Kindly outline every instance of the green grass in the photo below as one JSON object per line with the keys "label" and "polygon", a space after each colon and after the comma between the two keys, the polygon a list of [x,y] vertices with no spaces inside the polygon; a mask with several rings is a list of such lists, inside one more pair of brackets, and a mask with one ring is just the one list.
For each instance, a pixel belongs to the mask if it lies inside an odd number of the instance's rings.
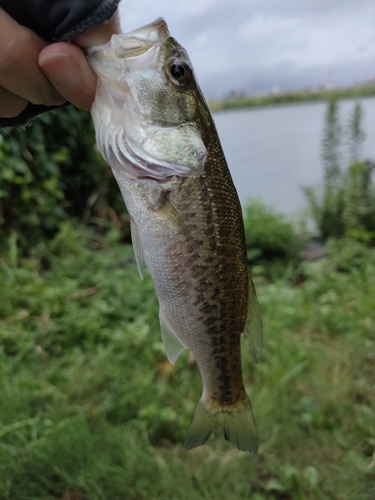
{"label": "green grass", "polygon": [[349,241],[331,245],[329,257],[323,262],[303,265],[297,278],[293,272],[272,283],[265,282],[261,275],[255,277],[264,322],[265,344],[257,367],[252,364],[249,353],[243,348],[243,368],[245,383],[252,399],[261,445],[257,456],[241,453],[221,440],[189,452],[185,451],[181,443],[201,392],[200,374],[186,352],[173,367],[166,360],[159,332],[157,302],[150,277],[141,281],[134,265],[131,248],[120,244],[115,232],[103,237],[66,225],[56,238],[33,249],[27,259],[18,258],[16,236],[9,237],[0,260],[0,499],[23,500],[210,499],[301,499],[370,500],[375,498],[375,258],[374,251]]}

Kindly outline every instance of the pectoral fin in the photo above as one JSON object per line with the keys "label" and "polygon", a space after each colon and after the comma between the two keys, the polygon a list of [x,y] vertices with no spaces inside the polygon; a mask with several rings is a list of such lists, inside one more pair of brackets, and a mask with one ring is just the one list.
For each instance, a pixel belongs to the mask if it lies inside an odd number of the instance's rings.
{"label": "pectoral fin", "polygon": [[179,356],[186,348],[178,338],[166,321],[163,316],[161,310],[159,314],[161,329],[161,333],[163,341],[167,356],[169,360],[174,365]]}
{"label": "pectoral fin", "polygon": [[162,207],[158,209],[159,213],[162,213],[168,221],[188,242],[200,257],[202,255],[200,250],[191,233],[189,229],[178,212],[168,200],[165,200]]}
{"label": "pectoral fin", "polygon": [[251,355],[255,363],[262,348],[263,342],[263,329],[259,305],[254,285],[250,277],[249,278],[249,290],[248,309],[246,322],[243,334],[245,342],[250,350]]}
{"label": "pectoral fin", "polygon": [[131,235],[135,258],[137,266],[141,278],[142,280],[147,266],[144,257],[143,250],[138,229],[138,228],[132,217],[130,217]]}

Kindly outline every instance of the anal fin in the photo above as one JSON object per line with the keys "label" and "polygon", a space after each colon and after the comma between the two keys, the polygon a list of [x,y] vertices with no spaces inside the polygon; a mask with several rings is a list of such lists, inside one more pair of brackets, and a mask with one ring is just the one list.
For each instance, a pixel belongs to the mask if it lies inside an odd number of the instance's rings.
{"label": "anal fin", "polygon": [[186,348],[173,331],[164,318],[162,313],[160,310],[159,316],[160,320],[161,332],[162,337],[166,353],[169,360],[174,365],[180,355]]}

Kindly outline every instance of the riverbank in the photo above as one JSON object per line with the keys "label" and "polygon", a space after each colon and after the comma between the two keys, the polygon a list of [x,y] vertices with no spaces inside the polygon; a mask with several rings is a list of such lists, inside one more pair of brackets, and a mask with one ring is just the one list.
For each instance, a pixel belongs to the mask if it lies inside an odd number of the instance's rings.
{"label": "riverbank", "polygon": [[374,334],[375,260],[374,251],[354,242],[330,246],[325,260],[303,265],[303,281],[296,287],[291,270],[273,282],[264,279],[263,272],[252,269],[265,326],[264,347],[256,368],[245,347],[242,352],[244,381],[252,400],[260,438],[259,456],[239,452],[221,439],[207,445],[187,453],[181,444],[202,388],[199,370],[185,352],[174,367],[168,363],[160,336],[157,301],[149,273],[142,282],[132,261],[132,247],[122,244],[112,232],[104,238],[92,232],[66,225],[53,241],[40,243],[28,258],[19,258],[13,242],[0,256],[0,377],[0,498],[5,500],[44,499],[69,499],[192,500],[253,498],[259,500],[269,500],[277,498],[321,500],[336,498],[359,500],[374,498],[375,471],[374,462]]}
{"label": "riverbank", "polygon": [[308,90],[275,94],[263,96],[251,96],[230,98],[223,100],[213,100],[209,102],[211,110],[214,112],[226,110],[253,107],[259,107],[280,105],[284,104],[299,103],[322,101],[326,101],[333,98],[343,99],[371,97],[375,96],[375,85],[370,85],[366,86],[358,86],[329,89],[320,89],[316,91]]}

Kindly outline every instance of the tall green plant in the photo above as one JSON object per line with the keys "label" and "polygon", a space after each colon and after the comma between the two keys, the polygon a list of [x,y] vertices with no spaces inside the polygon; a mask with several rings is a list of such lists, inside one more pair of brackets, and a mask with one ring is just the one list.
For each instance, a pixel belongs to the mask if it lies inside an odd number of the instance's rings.
{"label": "tall green plant", "polygon": [[364,114],[361,103],[356,103],[350,116],[347,127],[347,139],[350,163],[344,180],[345,206],[343,216],[347,235],[366,242],[372,242],[375,238],[375,186],[372,180],[372,172],[374,168],[374,164],[370,161],[365,161],[361,160],[363,143],[366,136],[363,126]]}
{"label": "tall green plant", "polygon": [[353,111],[350,116],[347,126],[348,146],[350,162],[352,164],[359,161],[361,156],[361,151],[366,135],[363,129],[363,123],[364,115],[363,108],[361,103],[357,102],[354,107]]}
{"label": "tall green plant", "polygon": [[342,179],[343,175],[342,171],[341,162],[342,157],[341,152],[342,129],[339,118],[339,109],[337,100],[331,99],[328,104],[322,141],[322,152],[321,154],[324,167],[324,177],[322,190],[314,187],[305,187],[304,192],[309,204],[312,215],[317,227],[324,238],[329,236],[340,237],[344,232],[343,215],[344,207],[344,203],[342,187]]}
{"label": "tall green plant", "polygon": [[323,184],[320,189],[315,187],[305,187],[304,192],[307,198],[313,218],[323,238],[331,237],[338,238],[349,236],[367,242],[375,241],[375,188],[371,174],[373,167],[372,162],[365,162],[360,159],[362,145],[365,138],[365,133],[363,129],[363,110],[360,103],[356,103],[350,116],[346,130],[346,139],[349,150],[350,163],[346,168],[343,164],[342,149],[342,129],[339,119],[339,111],[337,102],[331,101],[326,114],[324,132],[322,143],[322,158],[324,165],[324,177]]}
{"label": "tall green plant", "polygon": [[331,99],[328,104],[328,108],[325,117],[325,125],[322,143],[322,158],[324,166],[325,181],[328,188],[335,188],[342,172],[341,165],[341,150],[342,128],[340,124],[338,103],[336,99]]}

